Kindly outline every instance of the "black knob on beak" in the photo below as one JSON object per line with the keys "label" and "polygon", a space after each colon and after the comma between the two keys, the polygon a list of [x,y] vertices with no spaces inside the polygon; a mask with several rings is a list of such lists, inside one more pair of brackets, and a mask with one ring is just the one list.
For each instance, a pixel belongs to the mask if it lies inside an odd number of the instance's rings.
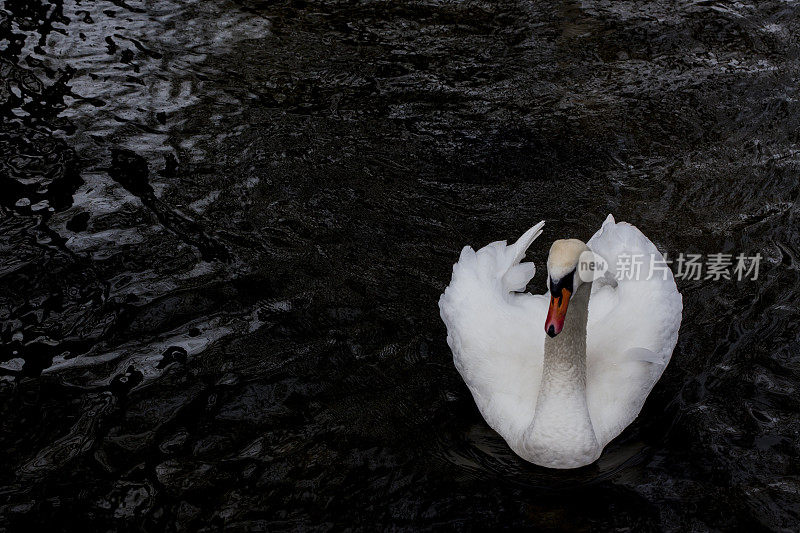
{"label": "black knob on beak", "polygon": [[552,338],[554,338],[556,335],[555,329],[553,325],[551,324],[548,329],[547,332],[548,335]]}

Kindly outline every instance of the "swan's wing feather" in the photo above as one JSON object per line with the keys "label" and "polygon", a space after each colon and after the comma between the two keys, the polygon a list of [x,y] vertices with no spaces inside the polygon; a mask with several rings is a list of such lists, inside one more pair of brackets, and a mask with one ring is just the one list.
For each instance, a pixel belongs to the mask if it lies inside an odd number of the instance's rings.
{"label": "swan's wing feather", "polygon": [[634,279],[618,278],[616,289],[610,284],[599,284],[594,288],[590,301],[589,320],[587,330],[587,400],[593,424],[600,444],[604,446],[630,424],[640,411],[647,396],[669,361],[676,342],[682,314],[682,299],[670,271],[651,270],[650,256],[658,266],[663,257],[650,240],[635,227],[626,223],[617,223],[610,214],[602,227],[587,243],[590,249],[607,260],[610,272],[620,272],[622,266],[631,264],[630,256],[643,255],[639,275]]}
{"label": "swan's wing feather", "polygon": [[453,353],[455,365],[470,390],[481,413],[489,425],[510,442],[518,438],[532,418],[541,378],[544,337],[543,323],[546,317],[548,302],[544,296],[517,292],[523,290],[535,273],[533,263],[520,263],[532,241],[541,233],[542,222],[529,230],[515,244],[507,245],[504,241],[492,243],[476,252],[469,245],[463,249],[458,262],[454,265],[451,282],[439,300],[440,314],[447,328],[447,341]]}

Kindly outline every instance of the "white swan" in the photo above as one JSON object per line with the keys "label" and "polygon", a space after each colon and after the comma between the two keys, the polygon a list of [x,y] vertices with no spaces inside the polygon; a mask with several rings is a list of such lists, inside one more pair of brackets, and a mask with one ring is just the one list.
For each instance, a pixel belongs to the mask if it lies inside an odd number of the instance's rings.
{"label": "white swan", "polygon": [[[494,242],[475,252],[470,246],[465,247],[453,269],[452,280],[439,301],[440,314],[448,329],[447,341],[454,355],[454,363],[469,388],[484,419],[525,460],[550,468],[574,468],[595,462],[605,446],[636,418],[651,390],[671,358],[681,321],[682,301],[672,275],[655,246],[633,225],[615,222],[610,214],[599,231],[586,244],[574,239],[553,242],[547,263],[549,293],[540,296],[522,292],[536,271],[533,263],[520,263],[529,245],[541,234],[544,221],[527,231],[516,243]],[[590,250],[607,261],[608,273],[593,282],[576,268],[582,253]],[[638,265],[638,274],[615,279],[613,272],[636,273],[624,267]]]}

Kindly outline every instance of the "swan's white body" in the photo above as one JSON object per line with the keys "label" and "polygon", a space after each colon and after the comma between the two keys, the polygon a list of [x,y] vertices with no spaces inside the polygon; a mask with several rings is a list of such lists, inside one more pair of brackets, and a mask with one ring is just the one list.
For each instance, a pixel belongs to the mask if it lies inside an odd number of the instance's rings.
{"label": "swan's white body", "polygon": [[605,279],[580,285],[570,301],[563,332],[551,340],[543,330],[551,296],[522,293],[535,272],[533,263],[520,263],[528,247],[541,232],[541,222],[512,245],[497,241],[475,252],[470,246],[465,247],[453,269],[452,281],[438,302],[448,333],[447,340],[454,357],[454,363],[469,388],[485,421],[504,438],[515,453],[532,463],[554,468],[574,468],[596,461],[605,446],[636,418],[647,396],[671,358],[681,321],[682,301],[671,272],[656,270],[650,275],[652,255],[658,266],[663,256],[637,228],[626,223],[616,223],[611,214],[586,246],[605,259],[611,274],[618,272],[622,260],[630,264],[632,256],[642,256],[638,279]]}

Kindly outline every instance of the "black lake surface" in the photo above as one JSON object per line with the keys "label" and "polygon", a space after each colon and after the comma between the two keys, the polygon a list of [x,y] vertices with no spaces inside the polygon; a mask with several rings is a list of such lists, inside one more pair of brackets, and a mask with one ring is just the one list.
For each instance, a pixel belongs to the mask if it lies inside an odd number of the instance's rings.
{"label": "black lake surface", "polygon": [[[499,525],[578,530],[797,530],[800,519],[800,233],[798,219],[800,156],[800,10],[795,2],[484,1],[0,0],[0,351],[0,530],[29,528],[150,531],[421,528]],[[544,293],[543,264],[553,238],[590,238],[608,213],[638,226],[663,252],[762,254],[759,280],[679,281],[685,315],[674,357],[638,418],[590,467],[564,472],[539,468],[518,459],[482,419],[453,365],[437,306],[461,247],[514,238],[543,218],[549,223],[527,256],[541,267],[529,289]]]}

